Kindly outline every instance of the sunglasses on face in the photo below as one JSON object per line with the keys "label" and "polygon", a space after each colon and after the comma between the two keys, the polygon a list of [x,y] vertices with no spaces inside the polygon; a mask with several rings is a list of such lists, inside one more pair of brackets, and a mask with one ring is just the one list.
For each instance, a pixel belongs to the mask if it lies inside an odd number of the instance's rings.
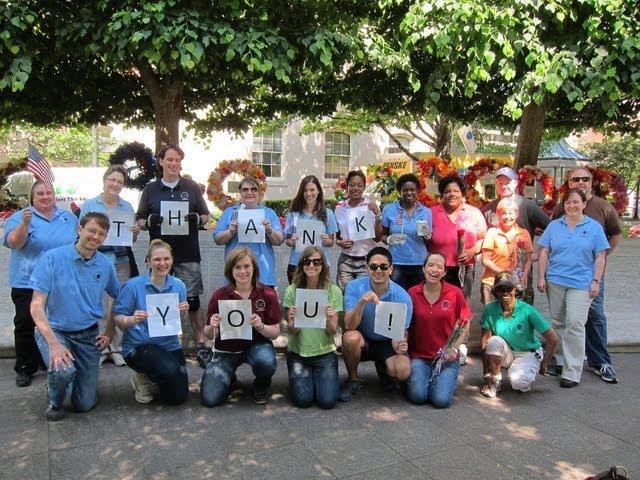
{"label": "sunglasses on face", "polygon": [[258,192],[258,188],[256,187],[244,187],[239,190],[243,193],[255,192]]}
{"label": "sunglasses on face", "polygon": [[305,258],[302,262],[304,266],[309,266],[312,264],[315,266],[322,266],[323,264],[323,260],[321,259],[315,259]]}
{"label": "sunglasses on face", "polygon": [[384,272],[385,271],[387,271],[390,267],[390,265],[386,264],[369,264],[368,267],[371,271],[376,271],[379,269]]}
{"label": "sunglasses on face", "polygon": [[585,182],[585,183],[590,181],[591,179],[592,178],[588,176],[585,176],[581,177],[571,177],[571,181],[575,183],[579,182],[580,181]]}

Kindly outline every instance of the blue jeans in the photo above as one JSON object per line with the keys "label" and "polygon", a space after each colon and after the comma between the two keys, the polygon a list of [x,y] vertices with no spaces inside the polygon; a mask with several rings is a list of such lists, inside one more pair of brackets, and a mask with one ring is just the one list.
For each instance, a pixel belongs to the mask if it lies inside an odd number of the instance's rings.
{"label": "blue jeans", "polygon": [[443,362],[440,373],[430,381],[431,374],[433,369],[434,362],[426,359],[411,359],[411,373],[407,383],[407,395],[410,401],[417,404],[432,403],[435,408],[447,408],[452,404],[457,384],[458,373],[460,366],[458,361]]}
{"label": "blue jeans", "polygon": [[338,359],[336,352],[330,352],[325,354],[309,357],[302,357],[288,350],[287,355],[287,363],[289,379],[289,393],[292,403],[298,408],[309,408],[316,397],[319,408],[330,409],[336,406],[339,388]]}
{"label": "blue jeans", "polygon": [[265,392],[271,384],[271,379],[276,370],[275,348],[269,340],[268,342],[251,343],[242,353],[232,353],[216,352],[214,357],[205,368],[201,384],[201,403],[205,406],[212,407],[223,403],[228,395],[232,377],[239,366],[243,363],[248,363],[251,367],[255,378],[253,386],[255,392]]}
{"label": "blue jeans", "polygon": [[424,273],[421,265],[394,265],[392,273],[390,277],[394,282],[398,284],[407,291],[412,287],[419,284],[425,280]]}
{"label": "blue jeans", "polygon": [[586,348],[586,355],[589,366],[595,367],[599,367],[606,364],[611,364],[611,358],[607,349],[607,321],[604,309],[604,302],[605,280],[604,275],[601,280],[599,294],[593,299],[588,312],[587,322],[585,326]]}
{"label": "blue jeans", "polygon": [[139,346],[124,358],[127,365],[135,371],[146,375],[153,384],[158,385],[161,397],[170,404],[178,405],[184,403],[188,394],[188,378],[185,358],[182,349],[168,351],[156,345],[150,344]]}
{"label": "blue jeans", "polygon": [[[75,359],[71,368],[56,371],[48,370],[48,385],[49,401],[51,405],[56,408],[62,407],[70,385],[71,387],[71,402],[76,411],[83,412],[91,410],[97,402],[97,398],[100,352],[95,344],[99,331],[97,325],[87,329],[71,332],[58,331],[54,329],[54,333],[63,346],[69,350]],[[46,364],[49,365],[49,346],[40,332],[36,328],[35,338],[42,357]]]}

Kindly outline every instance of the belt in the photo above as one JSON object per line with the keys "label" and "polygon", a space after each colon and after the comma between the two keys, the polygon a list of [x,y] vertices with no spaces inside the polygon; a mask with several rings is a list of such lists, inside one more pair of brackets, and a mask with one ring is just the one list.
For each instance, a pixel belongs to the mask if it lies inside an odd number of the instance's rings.
{"label": "belt", "polygon": [[348,257],[353,260],[361,261],[366,260],[366,256],[363,256],[359,257],[353,256],[346,254],[342,254]]}
{"label": "belt", "polygon": [[79,334],[98,328],[98,324],[94,322],[94,324],[86,328],[78,330],[71,331],[67,331],[57,330],[61,333],[68,334]]}

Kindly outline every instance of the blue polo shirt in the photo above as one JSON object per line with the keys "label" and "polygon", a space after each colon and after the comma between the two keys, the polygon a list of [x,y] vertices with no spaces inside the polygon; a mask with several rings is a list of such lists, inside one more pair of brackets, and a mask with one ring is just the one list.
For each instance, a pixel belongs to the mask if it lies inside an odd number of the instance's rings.
{"label": "blue polo shirt", "polygon": [[[344,311],[347,313],[353,310],[364,293],[373,290],[369,276],[355,279],[348,283],[344,295]],[[409,295],[404,289],[393,281],[389,280],[389,286],[387,292],[378,299],[381,301],[388,302],[405,303],[407,306],[407,316],[404,329],[408,329],[411,323],[413,311],[412,303]],[[361,320],[357,330],[366,338],[373,341],[390,341],[389,338],[374,333],[375,317],[375,303],[369,302],[364,305]]]}
{"label": "blue polo shirt", "polygon": [[74,243],[46,251],[37,262],[30,279],[30,286],[33,290],[47,295],[46,312],[51,327],[60,331],[75,331],[87,328],[97,323],[103,317],[103,307],[102,298],[105,291],[114,298],[118,295],[120,288],[113,263],[100,252],[95,252],[91,259],[85,260],[77,251]]}
{"label": "blue polo shirt", "polygon": [[[136,310],[146,311],[146,294],[178,293],[179,302],[185,302],[187,297],[185,284],[178,278],[168,275],[164,286],[158,290],[151,282],[149,272],[125,282],[116,300],[113,311],[114,315],[133,315]],[[149,337],[148,322],[144,321],[124,330],[122,342],[123,356],[129,355],[136,347],[151,344],[156,345],[168,351],[179,350],[181,346],[178,336]]]}
{"label": "blue polo shirt", "polygon": [[[118,213],[124,213],[131,214],[135,222],[135,213],[131,204],[120,197],[118,197],[118,203],[114,208],[110,208],[105,205],[101,193],[101,195],[91,199],[87,199],[82,206],[79,217],[81,220],[88,212],[97,212],[106,214],[108,217],[111,212]],[[101,247],[100,251],[108,257],[113,263],[128,263],[129,261],[125,247],[116,247],[117,251],[114,247],[107,246],[105,247]],[[116,252],[123,252],[123,254],[118,254],[116,257]]]}
{"label": "blue polo shirt", "polygon": [[570,230],[566,222],[566,214],[550,223],[537,242],[540,246],[550,249],[548,266],[546,274],[546,280],[553,283],[567,287],[584,290],[588,289],[593,278],[596,254],[610,247],[602,227],[598,222],[585,215],[583,221]]}
{"label": "blue polo shirt", "polygon": [[385,206],[382,213],[382,223],[383,227],[388,228],[390,234],[402,233],[407,236],[405,244],[401,245],[390,245],[389,249],[392,255],[394,265],[418,265],[422,266],[427,255],[427,249],[424,238],[417,235],[417,230],[416,221],[421,220],[426,221],[430,229],[432,228],[432,217],[430,209],[419,203],[415,207],[411,215],[400,205],[399,200]]}
{"label": "blue polo shirt", "polygon": [[[274,286],[278,284],[275,274],[275,260],[273,247],[266,237],[264,243],[239,243],[237,232],[225,246],[225,260],[233,249],[241,246],[250,248],[254,254],[260,270],[260,276],[259,281],[264,284],[270,286]],[[239,210],[241,205],[240,203],[225,209],[213,232],[213,236],[227,229],[233,219],[233,214]],[[270,223],[273,230],[283,233],[279,218],[273,210],[267,207],[261,205],[258,208],[265,210],[265,217]]]}
{"label": "blue polo shirt", "polygon": [[[19,249],[12,249],[9,265],[9,285],[13,288],[30,288],[29,279],[38,259],[45,251],[75,242],[78,229],[78,219],[71,212],[55,207],[51,221],[40,215],[34,207],[28,207],[33,213],[29,228],[27,240],[23,247]],[[5,231],[3,239],[3,244],[8,247],[7,236],[22,223],[23,209],[13,213],[5,224]]]}
{"label": "blue polo shirt", "polygon": [[[309,215],[303,212],[288,212],[286,219],[285,229],[284,231],[285,235],[293,235],[295,232],[295,227],[299,219],[308,220],[319,220],[315,214]],[[326,209],[327,220],[325,226],[325,233],[329,235],[337,233],[338,229],[334,214],[332,210]],[[289,265],[297,265],[300,257],[301,252],[297,252],[294,246],[291,250],[289,258]],[[330,264],[330,249],[322,244],[322,246],[328,266]]]}

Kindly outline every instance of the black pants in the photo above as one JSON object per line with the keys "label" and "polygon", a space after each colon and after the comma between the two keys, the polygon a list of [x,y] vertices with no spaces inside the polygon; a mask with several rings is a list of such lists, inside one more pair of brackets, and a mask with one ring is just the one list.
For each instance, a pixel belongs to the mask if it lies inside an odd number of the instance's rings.
{"label": "black pants", "polygon": [[34,338],[34,331],[35,325],[30,313],[30,305],[33,294],[33,290],[20,288],[12,288],[11,293],[11,299],[15,306],[14,329],[14,336],[16,359],[14,370],[19,373],[21,372],[32,376],[40,367],[45,368],[45,366]]}

